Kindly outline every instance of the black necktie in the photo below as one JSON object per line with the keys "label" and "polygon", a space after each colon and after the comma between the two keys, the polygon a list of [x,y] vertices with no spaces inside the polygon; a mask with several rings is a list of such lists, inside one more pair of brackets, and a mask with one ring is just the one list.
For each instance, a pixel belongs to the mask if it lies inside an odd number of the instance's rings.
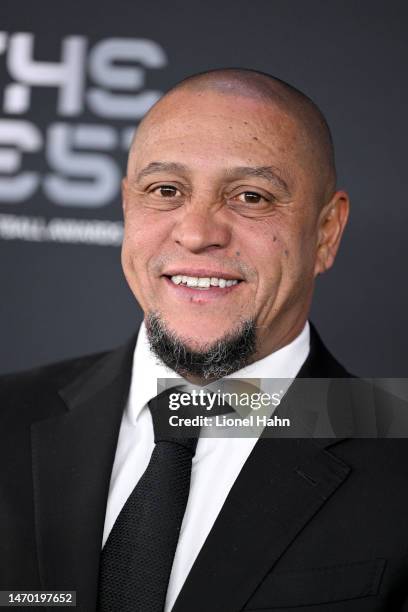
{"label": "black necktie", "polygon": [[195,438],[173,438],[168,435],[168,427],[163,427],[163,415],[168,415],[168,396],[174,389],[165,391],[149,403],[154,426],[155,444],[148,467],[130,495],[115,523],[102,552],[100,570],[98,612],[163,612],[169,579],[183,517],[189,494],[192,459],[196,450],[198,431]]}

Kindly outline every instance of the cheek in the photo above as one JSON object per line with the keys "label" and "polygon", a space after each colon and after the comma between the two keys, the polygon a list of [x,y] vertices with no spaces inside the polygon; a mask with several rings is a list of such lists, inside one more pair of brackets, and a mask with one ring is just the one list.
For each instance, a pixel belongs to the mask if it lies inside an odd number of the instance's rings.
{"label": "cheek", "polygon": [[157,223],[152,223],[148,216],[143,214],[128,214],[125,219],[125,226],[124,237],[121,256],[123,271],[128,284],[137,300],[141,308],[145,311],[151,306],[154,301],[155,289],[152,283],[151,262],[160,249],[160,242],[161,238],[158,231]]}
{"label": "cheek", "polygon": [[152,215],[151,211],[133,209],[125,214],[124,233],[124,238],[122,252],[122,259],[126,265],[139,269],[145,267],[147,262],[153,254],[157,254],[167,235],[167,229],[156,213]]}
{"label": "cheek", "polygon": [[290,253],[290,247],[292,240],[288,229],[277,222],[268,219],[261,224],[255,225],[247,235],[245,241],[261,269],[267,272],[270,267],[275,265],[280,261],[284,262],[288,257]]}
{"label": "cheek", "polygon": [[242,258],[247,261],[251,268],[256,270],[257,278],[256,300],[269,300],[276,292],[282,277],[283,269],[286,263],[284,252],[289,248],[284,239],[284,233],[275,223],[272,224],[265,221],[261,224],[254,224],[242,239]]}
{"label": "cheek", "polygon": [[252,235],[256,235],[256,241],[252,241],[252,247],[251,263],[257,269],[259,293],[272,297],[277,291],[294,285],[309,277],[309,269],[313,270],[314,262],[310,249],[310,240],[300,231],[296,231],[296,228],[281,227],[275,222],[271,227],[257,228]]}
{"label": "cheek", "polygon": [[314,277],[315,255],[313,247],[313,241],[310,235],[308,235],[301,229],[286,234],[281,237],[280,252],[280,258],[282,269],[282,285],[287,287],[290,292],[296,287],[300,290],[308,286]]}

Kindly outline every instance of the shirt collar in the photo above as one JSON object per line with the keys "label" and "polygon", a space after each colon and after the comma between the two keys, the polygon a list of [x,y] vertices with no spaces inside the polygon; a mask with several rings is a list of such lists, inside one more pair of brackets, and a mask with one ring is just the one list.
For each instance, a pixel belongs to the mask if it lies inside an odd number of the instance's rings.
{"label": "shirt collar", "polygon": [[[134,352],[131,381],[127,411],[127,415],[131,423],[135,424],[142,410],[147,404],[152,399],[157,395],[157,379],[174,379],[174,385],[179,385],[181,381],[185,381],[175,371],[169,368],[154,355],[150,348],[145,323],[141,323]],[[292,342],[271,354],[233,373],[225,378],[254,378],[263,379],[272,378],[288,379],[295,378],[308,355],[310,347],[310,327],[307,321],[302,331]]]}

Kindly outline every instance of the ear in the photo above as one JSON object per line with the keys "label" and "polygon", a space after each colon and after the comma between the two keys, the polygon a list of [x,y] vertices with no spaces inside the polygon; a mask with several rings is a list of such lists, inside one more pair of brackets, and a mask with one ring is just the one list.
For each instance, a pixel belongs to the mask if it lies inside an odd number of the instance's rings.
{"label": "ear", "polygon": [[121,184],[122,200],[122,208],[124,216],[126,214],[128,198],[128,181],[126,176],[122,180]]}
{"label": "ear", "polygon": [[315,268],[315,276],[324,272],[333,265],[348,218],[350,202],[348,194],[343,191],[336,191],[331,199],[323,208],[319,216],[318,227],[318,238]]}

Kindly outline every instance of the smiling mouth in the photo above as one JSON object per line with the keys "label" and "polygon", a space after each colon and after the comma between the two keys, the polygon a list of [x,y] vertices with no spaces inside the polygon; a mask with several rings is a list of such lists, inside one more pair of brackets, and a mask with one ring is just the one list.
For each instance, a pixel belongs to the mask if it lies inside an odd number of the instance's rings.
{"label": "smiling mouth", "polygon": [[204,277],[198,276],[176,275],[166,276],[174,285],[179,286],[206,291],[214,288],[225,289],[243,282],[239,279],[227,279],[220,277]]}

